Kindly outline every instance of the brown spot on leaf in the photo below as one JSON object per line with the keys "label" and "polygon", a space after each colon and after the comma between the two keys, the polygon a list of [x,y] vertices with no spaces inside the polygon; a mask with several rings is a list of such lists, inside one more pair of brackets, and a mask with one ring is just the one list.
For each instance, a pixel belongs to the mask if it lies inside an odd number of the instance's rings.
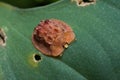
{"label": "brown spot on leaf", "polygon": [[34,30],[32,37],[32,41],[34,46],[40,51],[44,54],[50,56],[57,56],[61,55],[65,48],[67,48],[67,45],[65,44],[69,44],[75,39],[75,35],[74,33],[70,27],[70,26],[65,23],[62,21],[55,19],[48,19],[50,20],[45,20],[40,22],[40,23]]}

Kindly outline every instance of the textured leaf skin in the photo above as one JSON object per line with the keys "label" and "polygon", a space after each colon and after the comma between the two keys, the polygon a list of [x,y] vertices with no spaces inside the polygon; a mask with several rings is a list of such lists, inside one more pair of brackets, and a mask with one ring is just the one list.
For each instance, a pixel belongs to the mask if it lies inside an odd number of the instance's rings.
{"label": "textured leaf skin", "polygon": [[[120,16],[120,6],[118,5],[117,5],[120,1],[114,3],[114,1],[112,0],[108,0],[104,1],[102,0],[98,0],[96,4],[84,7],[77,7],[74,2],[73,4],[68,0],[64,1],[59,1],[50,5],[42,7],[27,9],[21,9],[17,8],[7,5],[1,3],[0,6],[0,27],[2,27],[5,31],[7,35],[7,43],[6,47],[0,47],[0,79],[3,80],[120,80],[120,44],[119,46],[120,40],[120,23]],[[31,40],[31,36],[34,28],[39,22],[40,21],[46,19],[50,19],[48,18],[53,18],[62,20],[69,24],[75,32],[77,40],[70,45],[68,49],[65,50],[63,56],[58,58],[48,57],[44,55],[43,55],[33,47]],[[34,53],[38,53],[41,55],[42,59],[39,63],[34,63],[32,56]]]}

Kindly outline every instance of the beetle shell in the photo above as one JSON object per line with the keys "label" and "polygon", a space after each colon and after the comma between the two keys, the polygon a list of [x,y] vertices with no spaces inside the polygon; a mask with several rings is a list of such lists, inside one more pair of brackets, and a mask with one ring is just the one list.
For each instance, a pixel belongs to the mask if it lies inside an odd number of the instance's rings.
{"label": "beetle shell", "polygon": [[62,21],[55,19],[47,19],[49,20],[44,20],[40,22],[36,28],[34,30],[32,36],[32,42],[35,47],[36,48],[44,54],[50,56],[57,56],[61,55],[65,48],[64,46],[67,44],[70,44],[73,40],[74,42],[75,36],[75,35],[73,31],[72,30],[69,25],[68,25]]}

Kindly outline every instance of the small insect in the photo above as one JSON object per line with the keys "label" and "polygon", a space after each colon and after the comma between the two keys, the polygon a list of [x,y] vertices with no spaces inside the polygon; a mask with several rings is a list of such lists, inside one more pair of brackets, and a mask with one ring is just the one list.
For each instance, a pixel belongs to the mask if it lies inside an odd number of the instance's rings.
{"label": "small insect", "polygon": [[73,31],[72,30],[69,25],[68,25],[62,21],[55,19],[49,19],[41,21],[38,25],[34,30],[33,34],[32,35],[32,42],[35,47],[36,48],[44,54],[50,56],[60,56],[66,47],[67,49],[68,47],[68,46],[71,42],[75,40],[75,35]]}

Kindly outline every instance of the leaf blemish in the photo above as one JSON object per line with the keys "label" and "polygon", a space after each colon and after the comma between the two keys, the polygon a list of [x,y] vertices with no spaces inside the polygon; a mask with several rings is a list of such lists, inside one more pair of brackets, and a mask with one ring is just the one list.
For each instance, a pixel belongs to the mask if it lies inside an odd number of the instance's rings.
{"label": "leaf blemish", "polygon": [[0,29],[0,46],[5,46],[6,45],[6,41],[7,37],[3,29],[1,27]]}
{"label": "leaf blemish", "polygon": [[97,1],[95,0],[71,0],[72,2],[76,2],[77,6],[83,6],[81,7],[87,6],[91,4],[93,4]]}
{"label": "leaf blemish", "polygon": [[[35,52],[31,53],[30,54],[27,58],[28,59],[28,63],[31,64],[29,65],[35,68],[39,66],[38,64],[42,61],[42,58],[40,54],[38,53],[33,53]],[[37,56],[36,57],[36,55],[37,55]]]}
{"label": "leaf blemish", "polygon": [[39,54],[34,54],[33,57],[34,62],[38,62],[41,61],[42,58],[41,57]]}

